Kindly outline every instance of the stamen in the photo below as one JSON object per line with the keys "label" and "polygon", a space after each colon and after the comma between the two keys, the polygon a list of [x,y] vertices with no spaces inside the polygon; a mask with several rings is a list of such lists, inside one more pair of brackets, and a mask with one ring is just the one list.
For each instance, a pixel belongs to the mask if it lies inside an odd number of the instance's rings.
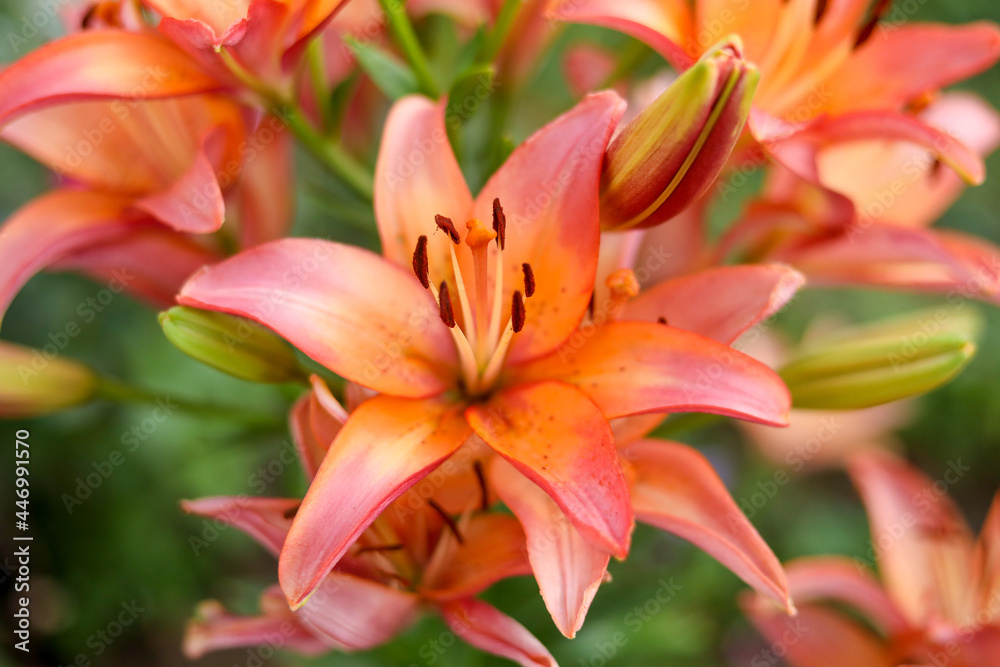
{"label": "stamen", "polygon": [[454,534],[459,544],[464,544],[464,539],[457,524],[451,516],[433,499],[428,499],[428,504],[438,513]]}
{"label": "stamen", "polygon": [[522,268],[524,279],[524,291],[525,297],[529,298],[533,296],[536,290],[536,285],[534,276],[530,264],[526,263],[523,263]]}
{"label": "stamen", "polygon": [[668,319],[662,316],[657,319],[657,323],[669,326]]}
{"label": "stamen", "polygon": [[595,297],[592,292],[588,305],[587,312],[591,321],[593,321],[595,312]]}
{"label": "stamen", "polygon": [[418,242],[413,255],[413,269],[415,274],[422,286],[426,289],[430,288],[429,273],[429,264],[427,248],[428,246],[428,237],[423,235],[418,238]]}
{"label": "stamen", "polygon": [[817,2],[814,23],[816,26],[820,23],[824,16],[828,8],[828,0],[818,0]]}
{"label": "stamen", "polygon": [[524,327],[526,319],[526,311],[522,293],[519,291],[515,291],[512,298],[511,319],[511,325],[514,333],[519,333]]}
{"label": "stamen", "polygon": [[501,204],[499,198],[495,198],[493,202],[493,229],[496,233],[498,246],[501,251],[505,249],[506,227],[506,218]]}
{"label": "stamen", "polygon": [[484,472],[481,461],[476,460],[473,465],[475,474],[476,474],[480,488],[481,494],[481,511],[488,511],[489,507],[489,495]]}
{"label": "stamen", "polygon": [[370,553],[374,552],[378,553],[392,551],[398,551],[403,549],[405,545],[399,544],[389,544],[391,545],[373,546],[361,547],[355,552],[355,556],[359,556],[366,553]]}
{"label": "stamen", "polygon": [[295,506],[287,510],[282,514],[285,519],[294,519],[299,511],[300,505],[295,505]]}
{"label": "stamen", "polygon": [[451,241],[457,246],[460,242],[460,236],[451,219],[441,215],[436,215],[435,220],[437,227],[448,234]]}
{"label": "stamen", "polygon": [[442,320],[449,328],[455,328],[456,322],[447,284],[444,280],[442,282],[439,289],[439,306],[440,316]]}
{"label": "stamen", "polygon": [[878,0],[872,11],[871,17],[867,23],[861,29],[854,45],[855,50],[860,47],[869,40],[881,20],[892,4],[893,0]]}
{"label": "stamen", "polygon": [[614,318],[629,300],[637,296],[640,291],[640,285],[632,269],[621,269],[610,274],[606,279],[605,284],[611,292],[608,316]]}

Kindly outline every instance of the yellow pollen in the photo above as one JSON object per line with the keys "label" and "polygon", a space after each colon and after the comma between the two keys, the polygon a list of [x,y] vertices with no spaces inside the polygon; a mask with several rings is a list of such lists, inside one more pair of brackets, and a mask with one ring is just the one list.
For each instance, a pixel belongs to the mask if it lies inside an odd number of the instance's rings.
{"label": "yellow pollen", "polygon": [[640,293],[640,285],[634,273],[631,269],[621,269],[610,274],[606,279],[605,284],[611,291],[614,298],[625,299],[635,298]]}

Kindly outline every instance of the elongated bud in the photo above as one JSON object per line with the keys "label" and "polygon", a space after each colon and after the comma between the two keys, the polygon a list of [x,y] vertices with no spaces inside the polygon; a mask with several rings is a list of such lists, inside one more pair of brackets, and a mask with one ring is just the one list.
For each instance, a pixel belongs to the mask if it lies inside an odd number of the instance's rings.
{"label": "elongated bud", "polygon": [[743,60],[740,41],[735,35],[708,52],[693,66],[679,77],[663,94],[622,130],[606,151],[601,186],[601,223],[606,230],[615,230],[653,226],[667,221],[681,212],[710,188],[724,166],[744,128],[759,78],[757,69]]}
{"label": "elongated bud", "polygon": [[56,356],[50,356],[42,351],[0,341],[0,418],[19,418],[32,417],[51,413],[88,402],[95,397],[98,386],[98,379],[95,373],[85,365]]}
{"label": "elongated bud", "polygon": [[975,341],[980,325],[979,317],[967,307],[965,313],[949,312],[944,309],[916,313],[839,333],[809,346],[779,372],[792,394],[794,407],[812,409],[860,409],[920,395],[933,390],[953,379],[968,363],[977,351]]}
{"label": "elongated bud", "polygon": [[179,306],[159,314],[159,320],[165,334],[174,345],[190,356],[223,372],[245,380],[264,383],[305,382],[307,375],[298,362],[292,347],[277,335],[255,323],[239,317]]}

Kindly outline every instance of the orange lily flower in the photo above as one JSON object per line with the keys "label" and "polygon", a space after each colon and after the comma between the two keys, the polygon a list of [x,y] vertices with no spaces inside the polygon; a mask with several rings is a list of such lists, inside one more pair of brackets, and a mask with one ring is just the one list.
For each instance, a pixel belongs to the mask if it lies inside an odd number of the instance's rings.
{"label": "orange lily flower", "polygon": [[[181,304],[246,316],[270,327],[328,369],[379,394],[352,413],[312,484],[283,549],[278,577],[293,609],[301,606],[381,509],[451,456],[473,433],[551,497],[587,541],[619,558],[627,554],[633,522],[626,479],[620,467],[608,419],[634,414],[691,410],[716,412],[771,423],[784,423],[789,404],[787,391],[771,370],[711,340],[661,324],[641,322],[607,323],[581,345],[572,341],[592,299],[600,239],[597,193],[602,157],[623,105],[615,94],[595,94],[524,142],[473,200],[446,140],[444,106],[419,97],[403,98],[389,116],[377,170],[375,205],[385,259],[360,249],[314,240],[284,240],[251,250],[193,276],[178,297]],[[451,220],[467,221],[464,239]]]}
{"label": "orange lily flower", "polygon": [[[405,496],[387,507],[378,519],[362,533],[333,570],[327,573],[309,605],[292,612],[277,586],[269,589],[261,596],[259,617],[230,615],[217,601],[204,601],[186,630],[184,653],[193,659],[213,650],[271,643],[277,632],[284,647],[313,656],[333,650],[356,651],[369,649],[388,641],[414,622],[422,606],[438,612],[458,637],[483,650],[531,667],[557,665],[544,646],[516,621],[473,596],[506,577],[530,574],[523,532],[514,517],[474,510],[488,503],[480,501],[484,488],[475,482],[467,489],[463,479],[448,477],[430,496],[421,496],[417,505]],[[277,557],[282,548],[300,503],[296,499],[221,497],[183,503],[185,511],[241,528]],[[309,479],[313,477],[317,458],[321,459],[350,414],[339,404],[319,378],[313,378],[314,389],[297,403],[292,412],[292,431]],[[457,522],[442,507],[456,496],[449,486],[464,497]]]}
{"label": "orange lily flower", "polygon": [[555,19],[600,25],[628,33],[652,46],[680,71],[686,69],[712,45],[731,33],[740,36],[747,60],[761,69],[761,80],[749,126],[754,137],[771,156],[803,177],[817,179],[816,163],[826,149],[839,143],[880,139],[921,145],[971,183],[983,181],[983,162],[946,133],[921,122],[909,110],[923,106],[928,94],[987,69],[1000,58],[1000,29],[986,22],[957,27],[937,24],[904,24],[883,21],[892,3],[884,0],[762,0],[551,0],[548,13]]}
{"label": "orange lily flower", "polygon": [[[789,586],[799,605],[797,642],[785,644],[787,662],[795,667],[830,667],[847,664],[877,667],[952,665],[956,667],[990,667],[1000,654],[1000,582],[997,565],[1000,560],[1000,493],[996,498],[977,541],[946,492],[948,485],[956,483],[967,470],[959,461],[954,462],[936,483],[894,456],[883,452],[855,457],[849,471],[866,505],[872,532],[871,548],[866,557],[853,559],[835,557],[805,558],[787,565]],[[757,598],[747,600],[746,609],[764,635],[779,642],[788,621],[768,600]],[[881,579],[876,579],[864,565],[877,561]],[[830,606],[830,602],[852,610],[851,616]]]}

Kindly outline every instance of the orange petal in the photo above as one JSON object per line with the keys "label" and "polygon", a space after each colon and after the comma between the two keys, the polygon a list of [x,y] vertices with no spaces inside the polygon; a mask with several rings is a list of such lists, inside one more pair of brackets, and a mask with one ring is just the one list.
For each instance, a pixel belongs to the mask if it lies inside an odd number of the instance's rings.
{"label": "orange petal", "polygon": [[472,517],[468,524],[462,527],[464,543],[459,544],[445,566],[442,576],[432,581],[424,581],[424,595],[435,600],[452,600],[477,594],[496,582],[509,577],[531,574],[531,567],[525,547],[525,534],[517,520],[509,516],[498,514],[481,514]]}
{"label": "orange petal", "polygon": [[557,663],[542,644],[526,629],[514,620],[484,602],[471,598],[467,598],[440,605],[439,610],[445,621],[455,634],[468,643],[484,651],[513,661],[524,667],[558,667]]}
{"label": "orange petal", "polygon": [[660,412],[708,412],[777,425],[787,425],[791,399],[785,386],[773,371],[747,356],[715,341],[669,326],[639,322],[615,322],[583,330],[554,354],[511,371],[521,381],[560,379],[578,386],[597,404],[608,419],[637,414]]}
{"label": "orange petal", "polygon": [[451,335],[440,319],[433,298],[410,273],[363,249],[319,240],[285,239],[253,248],[197,274],[182,289],[177,301],[185,305],[242,315],[270,327],[321,364],[359,384],[392,395],[419,397],[435,395],[448,387],[455,353]]}
{"label": "orange petal", "polygon": [[802,605],[796,617],[788,617],[769,600],[755,597],[752,603],[744,605],[749,616],[758,629],[771,643],[770,647],[759,652],[760,662],[777,664],[781,659],[796,667],[843,667],[847,665],[870,667],[893,667],[898,663],[892,660],[888,643],[865,626],[842,613],[814,605]]}
{"label": "orange petal", "polygon": [[516,515],[527,535],[526,552],[546,606],[560,632],[570,638],[574,637],[584,621],[588,610],[600,584],[604,581],[610,556],[607,552],[591,545],[547,494],[508,463],[495,458],[491,465],[490,478],[501,499]]}
{"label": "orange petal", "polygon": [[217,90],[220,84],[201,70],[196,62],[168,40],[151,32],[136,33],[116,30],[103,30],[74,34],[52,42],[28,54],[0,73],[0,124],[6,124],[15,116],[44,105],[85,99],[112,98],[135,100],[167,98]]}
{"label": "orange petal", "polygon": [[[483,188],[476,200],[475,217],[485,221],[491,219],[494,198],[499,198],[507,219],[506,246],[502,254],[505,296],[523,288],[522,263],[531,264],[536,280],[536,292],[526,302],[527,324],[514,338],[508,353],[508,362],[513,363],[540,356],[553,350],[574,331],[587,308],[595,281],[600,239],[599,226],[598,184],[603,156],[612,132],[625,109],[617,94],[606,92],[589,96],[568,112],[537,132],[520,146]],[[497,248],[490,246],[495,259]]]}
{"label": "orange petal", "polygon": [[[447,240],[432,237],[436,229],[435,215],[443,215],[461,226],[472,214],[473,200],[449,143],[445,122],[445,102],[435,103],[420,95],[401,98],[393,107],[386,121],[376,170],[374,205],[384,256],[405,267],[411,267],[418,236],[427,235],[433,239],[428,248],[432,282],[436,284],[452,275],[450,254]],[[464,245],[455,250],[462,252]]]}
{"label": "orange petal", "polygon": [[333,395],[320,377],[313,375],[311,379],[313,390],[301,398],[293,407],[290,417],[290,427],[292,436],[308,479],[313,480],[328,450],[348,418],[348,414]]}
{"label": "orange petal", "polygon": [[86,191],[56,190],[33,200],[20,209],[0,227],[0,307],[0,319],[17,292],[33,274],[75,251],[122,237],[137,227],[136,221],[127,219],[126,212],[130,202],[126,199]]}
{"label": "orange petal", "polygon": [[216,520],[237,528],[251,536],[277,557],[280,552],[291,524],[291,516],[300,504],[296,499],[266,498],[241,496],[207,498],[191,501],[182,501],[181,506],[187,513],[205,517]]}
{"label": "orange petal", "polygon": [[322,582],[325,575],[386,506],[454,452],[469,435],[469,429],[456,406],[433,400],[413,400],[379,396],[364,403],[354,411],[328,452],[298,512],[281,555],[278,577],[291,606],[298,609]]}
{"label": "orange petal", "polygon": [[865,618],[873,622],[885,633],[891,636],[898,636],[912,629],[905,616],[871,573],[850,559],[832,556],[804,558],[785,564],[789,588],[796,602],[809,604],[824,601],[840,602],[863,614]]}
{"label": "orange petal", "polygon": [[898,110],[908,102],[929,91],[935,91],[968,78],[989,68],[1000,58],[1000,28],[991,23],[982,22],[962,25],[916,24],[884,26],[846,61],[822,86],[826,112],[835,115],[863,109],[879,109]]}
{"label": "orange petal", "polygon": [[[994,498],[992,506],[984,523],[976,546],[974,570],[978,577],[979,603],[982,609],[987,609],[990,602],[1000,596],[1000,492]],[[992,619],[1000,618],[1000,610],[993,609]]]}
{"label": "orange petal", "polygon": [[632,503],[637,519],[677,535],[702,548],[759,592],[770,597],[791,610],[792,604],[784,571],[775,555],[743,514],[710,463],[697,450],[683,444],[651,440],[639,440],[622,449],[623,456],[631,462],[636,477],[631,489]]}
{"label": "orange petal", "polygon": [[700,54],[695,41],[695,33],[690,9],[686,0],[632,0],[628,2],[618,2],[614,0],[555,0],[548,10],[548,17],[555,20],[596,25],[620,31],[630,35],[652,47],[678,69],[686,69]]}
{"label": "orange petal", "polygon": [[221,260],[220,255],[189,237],[158,225],[140,225],[126,236],[102,242],[71,253],[49,266],[52,271],[72,270],[81,272],[100,282],[123,288],[129,293],[140,297],[160,307],[168,307],[175,304],[175,296],[187,278],[203,266]]}
{"label": "orange petal", "polygon": [[144,0],[148,4],[164,18],[200,24],[213,33],[211,43],[223,44],[227,42],[224,36],[240,24],[245,22],[250,4],[249,0],[227,0],[227,2],[210,5],[199,0]]}
{"label": "orange petal", "polygon": [[337,572],[331,572],[322,582],[306,605],[295,612],[296,619],[320,638],[342,650],[349,651],[366,650],[387,642],[411,625],[419,613],[420,600],[415,594],[403,591],[368,580]]}
{"label": "orange petal", "polygon": [[633,524],[626,483],[618,462],[611,429],[603,415],[586,395],[568,384],[550,381],[518,386],[500,391],[485,404],[468,407],[466,415],[472,428],[482,439],[546,492],[589,540],[623,559],[627,553]]}
{"label": "orange petal", "polygon": [[886,588],[909,619],[917,625],[931,618],[962,620],[953,616],[967,609],[972,576],[970,569],[973,552],[972,534],[956,506],[945,493],[949,485],[957,483],[969,469],[958,460],[951,462],[938,481],[933,482],[921,473],[893,455],[879,452],[859,455],[850,460],[849,472],[861,495],[868,513],[872,540],[867,559],[877,564]]}
{"label": "orange petal", "polygon": [[789,267],[778,265],[746,265],[715,268],[687,275],[661,283],[643,292],[626,306],[619,319],[655,322],[662,316],[671,326],[686,330],[728,345],[749,329],[773,315],[792,299],[804,282],[804,277]]}

